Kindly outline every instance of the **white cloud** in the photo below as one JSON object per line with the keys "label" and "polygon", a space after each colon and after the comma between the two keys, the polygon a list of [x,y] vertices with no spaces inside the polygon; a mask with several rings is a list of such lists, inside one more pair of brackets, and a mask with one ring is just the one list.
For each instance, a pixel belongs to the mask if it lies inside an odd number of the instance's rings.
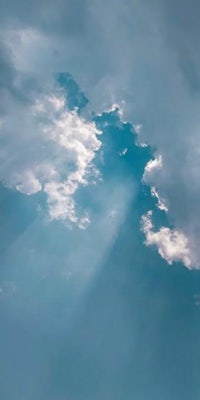
{"label": "white cloud", "polygon": [[[142,0],[131,2],[127,0],[94,1],[92,2],[60,0],[58,5],[50,0],[41,2],[38,7],[37,2],[27,7],[21,1],[10,7],[9,2],[2,7],[1,15],[3,38],[12,54],[12,62],[9,66],[26,73],[31,72],[46,79],[46,76],[59,71],[69,71],[84,89],[94,111],[100,113],[115,103],[120,105],[123,99],[123,119],[134,122],[139,121],[142,125],[139,140],[154,146],[163,157],[164,169],[154,168],[149,164],[145,173],[150,185],[156,187],[161,198],[166,198],[169,205],[169,218],[193,239],[196,256],[200,261],[200,251],[199,247],[200,229],[199,217],[200,211],[199,201],[200,191],[199,179],[200,161],[199,155],[200,97],[200,85],[199,72],[200,60],[198,48],[199,24],[189,3],[184,1],[182,12],[184,18],[174,18],[175,14],[179,15],[178,8],[172,1],[160,1],[152,3]],[[12,86],[8,70],[4,68],[2,81],[7,77],[10,86]],[[2,94],[5,102],[5,93]]]}
{"label": "white cloud", "polygon": [[156,155],[158,156],[148,162],[145,168],[142,180],[143,180],[143,182],[151,187],[151,195],[157,199],[157,207],[161,210],[168,212],[167,201],[160,194],[157,189],[153,184],[156,182],[159,176],[159,179],[163,172],[163,160],[161,155]]}
{"label": "white cloud", "polygon": [[146,166],[145,169],[143,177],[143,179],[145,182],[149,182],[149,181],[154,175],[158,171],[162,168],[163,164],[162,156],[160,155],[157,156],[157,157],[149,161]]}
{"label": "white cloud", "polygon": [[127,151],[128,153],[128,148],[124,148],[123,150],[119,152],[119,155],[122,156],[126,155]]}
{"label": "white cloud", "polygon": [[154,231],[154,227],[152,221],[152,211],[150,211],[145,215],[143,216],[141,221],[142,223],[142,230],[144,233],[146,238],[145,243],[148,246],[156,246],[161,257],[167,261],[170,265],[174,262],[181,262],[190,269],[192,266],[192,257],[191,252],[189,247],[189,243],[187,238],[181,231],[169,229],[168,227],[162,227],[159,231]]}
{"label": "white cloud", "polygon": [[139,135],[142,129],[142,125],[140,124],[134,124],[133,127],[134,127],[134,131],[135,131],[137,135]]}
{"label": "white cloud", "polygon": [[12,174],[15,175],[16,182],[20,182],[17,184],[16,185],[16,189],[22,193],[29,195],[36,193],[42,190],[42,186],[39,180],[40,179],[37,179],[32,170],[25,170],[23,174],[20,177],[20,175],[16,173]]}
{"label": "white cloud", "polygon": [[101,143],[97,137],[100,133],[93,122],[89,122],[79,116],[76,111],[71,111],[67,110],[65,100],[56,89],[52,90],[48,93],[40,95],[33,103],[24,105],[9,98],[10,112],[4,118],[1,136],[1,142],[0,161],[2,167],[0,173],[0,180],[8,186],[28,195],[42,191],[47,194],[47,200],[50,218],[55,219],[67,219],[78,224],[83,229],[89,221],[89,217],[85,214],[80,218],[77,214],[73,197],[80,185],[87,185],[91,175],[95,175],[97,172],[92,164],[95,154],[99,150]]}
{"label": "white cloud", "polygon": [[168,207],[167,209],[166,201],[160,197],[158,192],[154,186],[152,187],[151,188],[151,195],[157,199],[157,207],[161,210],[167,212],[168,212]]}

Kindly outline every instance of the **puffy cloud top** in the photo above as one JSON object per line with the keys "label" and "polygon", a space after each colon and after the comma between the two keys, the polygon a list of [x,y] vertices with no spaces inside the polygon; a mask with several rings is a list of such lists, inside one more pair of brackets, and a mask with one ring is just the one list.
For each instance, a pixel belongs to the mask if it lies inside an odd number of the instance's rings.
{"label": "puffy cloud top", "polygon": [[173,230],[167,227],[162,227],[157,231],[155,231],[152,221],[152,213],[150,210],[147,214],[142,217],[142,229],[144,233],[146,238],[145,242],[147,246],[156,246],[161,257],[165,259],[170,265],[174,262],[182,262],[186,267],[191,268],[192,264],[192,255],[190,249],[188,240],[186,236],[180,231],[173,229]]}
{"label": "puffy cloud top", "polygon": [[11,100],[9,115],[4,115],[2,126],[0,159],[2,167],[1,166],[0,178],[6,185],[28,195],[42,191],[46,193],[50,217],[54,219],[68,219],[72,222],[76,222],[82,226],[82,225],[89,221],[87,217],[79,218],[76,214],[73,197],[79,186],[88,184],[90,175],[94,175],[97,173],[92,165],[95,154],[99,149],[101,144],[98,138],[100,132],[93,122],[88,122],[82,117],[78,115],[76,110],[70,111],[67,107],[65,98],[55,88],[54,92],[50,92],[39,96],[34,102],[27,105],[16,103]]}

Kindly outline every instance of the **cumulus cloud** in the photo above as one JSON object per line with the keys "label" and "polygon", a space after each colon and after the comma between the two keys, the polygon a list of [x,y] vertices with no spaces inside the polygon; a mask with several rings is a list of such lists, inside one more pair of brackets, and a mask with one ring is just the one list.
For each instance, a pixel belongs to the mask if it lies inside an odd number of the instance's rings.
{"label": "cumulus cloud", "polygon": [[162,168],[163,164],[162,163],[162,157],[163,156],[159,155],[157,157],[153,159],[148,162],[145,168],[144,175],[144,180],[148,179],[149,175],[150,176],[158,170]]}
{"label": "cumulus cloud", "polygon": [[146,238],[144,243],[148,246],[156,246],[161,257],[167,261],[170,265],[174,262],[181,262],[190,269],[192,264],[192,257],[187,237],[180,231],[173,229],[173,230],[167,227],[162,227],[157,231],[155,231],[152,221],[152,211],[150,211],[145,215],[143,216],[141,221],[142,223],[142,230]]}
{"label": "cumulus cloud", "polygon": [[[200,99],[199,56],[199,37],[200,31],[198,17],[200,9],[198,0],[187,1],[157,0],[150,3],[145,0],[113,0],[107,1],[59,0],[56,5],[52,0],[42,0],[39,4],[27,5],[21,0],[12,4],[8,1],[1,7],[1,60],[0,64],[1,76],[1,94],[6,98],[5,89],[17,96],[25,96],[27,86],[31,85],[27,79],[23,92],[19,94],[16,71],[38,75],[47,82],[51,73],[68,70],[72,74],[84,90],[91,102],[91,106],[95,111],[102,112],[114,103],[123,104],[123,118],[131,122],[136,126],[142,124],[143,129],[140,134],[140,142],[152,144],[163,157],[163,168],[157,169],[156,173],[152,174],[151,186],[156,187],[160,197],[168,200],[170,221],[183,231],[194,242],[193,251],[200,260],[199,246],[200,228],[199,220],[196,216],[200,213],[199,200],[200,193],[199,178],[200,159],[199,154]],[[7,106],[6,100],[1,107],[5,110]]]}
{"label": "cumulus cloud", "polygon": [[8,115],[4,115],[1,130],[0,141],[1,145],[0,158],[1,165],[0,180],[8,186],[28,195],[43,191],[47,195],[48,211],[51,219],[66,219],[79,224],[82,228],[90,221],[87,215],[78,218],[73,197],[80,185],[87,185],[91,175],[98,174],[92,164],[95,154],[99,150],[101,143],[98,138],[100,132],[93,122],[89,122],[78,115],[76,110],[71,111],[67,109],[66,100],[59,91],[54,88],[54,92],[43,94],[29,104],[19,103],[10,98],[10,111]]}

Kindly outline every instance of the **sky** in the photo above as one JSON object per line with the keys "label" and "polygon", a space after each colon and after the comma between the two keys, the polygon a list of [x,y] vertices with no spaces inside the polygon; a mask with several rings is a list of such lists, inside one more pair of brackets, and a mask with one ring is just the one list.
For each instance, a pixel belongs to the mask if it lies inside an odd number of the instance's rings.
{"label": "sky", "polygon": [[101,0],[65,0],[28,3],[21,0],[13,2],[2,0],[0,22],[0,251],[0,399],[10,400],[200,400],[200,390],[198,368],[200,360],[200,260],[199,241],[200,237],[199,134],[200,76],[198,2],[154,0],[150,3],[145,0]]}

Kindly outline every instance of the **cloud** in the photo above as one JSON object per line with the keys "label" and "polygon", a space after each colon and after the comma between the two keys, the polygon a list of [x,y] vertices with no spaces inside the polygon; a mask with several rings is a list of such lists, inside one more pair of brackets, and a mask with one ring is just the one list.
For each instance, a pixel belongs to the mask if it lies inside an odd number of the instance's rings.
{"label": "cloud", "polygon": [[148,162],[145,168],[144,175],[144,180],[148,179],[148,176],[153,174],[156,171],[162,168],[162,157],[163,156],[159,155],[157,157],[153,159]]}
{"label": "cloud", "polygon": [[158,155],[153,159],[152,159],[146,164],[142,180],[145,184],[150,186],[151,188],[151,195],[157,199],[157,207],[161,210],[165,211],[166,213],[168,210],[168,208],[166,204],[166,200],[162,198],[159,194],[157,189],[156,188],[153,184],[156,180],[156,176],[162,171],[163,165],[162,155]]}
{"label": "cloud", "polygon": [[163,160],[161,155],[159,154],[154,158],[149,161],[146,165],[144,171],[143,177],[142,179],[144,183],[152,187],[152,194],[153,196],[158,198],[159,196],[157,191],[154,185],[158,180],[163,171]]}
{"label": "cloud", "polygon": [[151,195],[157,199],[157,207],[161,210],[167,212],[168,212],[168,209],[166,204],[164,203],[166,203],[164,199],[161,199],[155,187],[153,185],[151,188]]}
{"label": "cloud", "polygon": [[0,139],[1,146],[0,157],[1,165],[0,180],[7,186],[29,195],[43,191],[47,197],[49,217],[53,219],[67,219],[78,224],[83,228],[89,221],[89,217],[85,215],[81,217],[77,215],[73,196],[80,186],[89,184],[90,176],[96,177],[97,173],[93,164],[93,160],[101,145],[98,136],[100,132],[93,122],[86,121],[83,117],[79,116],[76,110],[70,111],[67,107],[66,101],[61,92],[55,86],[45,94],[38,94],[37,99],[31,99],[28,104],[21,103],[9,97],[9,113],[3,117]]}
{"label": "cloud", "polygon": [[145,0],[121,0],[101,1],[59,0],[57,4],[52,1],[43,0],[28,6],[21,0],[17,0],[14,5],[9,2],[4,3],[1,9],[1,94],[5,100],[1,107],[8,112],[7,92],[28,101],[27,91],[33,90],[34,85],[28,77],[23,82],[23,87],[19,90],[19,72],[42,78],[43,83],[48,84],[51,74],[60,71],[69,71],[80,85],[89,99],[91,109],[100,113],[114,103],[123,104],[123,118],[136,126],[142,124],[140,140],[153,146],[162,157],[163,165],[152,177],[151,186],[155,187],[160,197],[167,200],[169,220],[193,242],[193,251],[200,261],[199,241],[200,233],[200,225],[198,216],[200,212],[199,199],[200,194],[199,175],[200,162],[199,155],[200,97],[199,58],[199,2],[195,0],[190,4],[186,1],[158,0],[149,3]]}
{"label": "cloud", "polygon": [[157,231],[155,231],[152,221],[152,211],[150,211],[145,215],[141,219],[142,226],[142,230],[146,238],[144,243],[148,246],[156,246],[161,257],[167,261],[170,265],[174,262],[181,262],[190,269],[192,265],[192,257],[187,237],[180,231],[173,229],[173,230],[167,227],[162,227]]}

